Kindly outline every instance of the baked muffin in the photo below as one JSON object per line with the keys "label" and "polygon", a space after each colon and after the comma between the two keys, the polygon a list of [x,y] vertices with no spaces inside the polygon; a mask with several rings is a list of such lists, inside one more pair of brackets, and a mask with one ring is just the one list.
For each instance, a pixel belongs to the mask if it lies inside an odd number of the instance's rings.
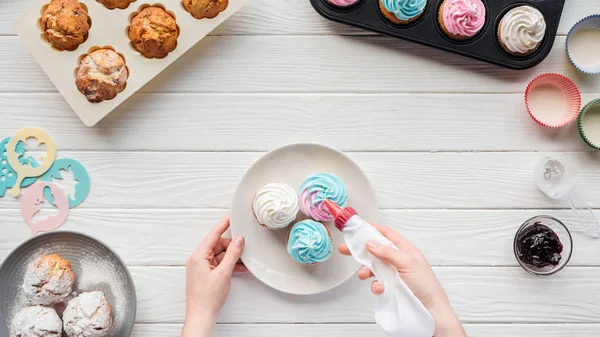
{"label": "baked muffin", "polygon": [[113,50],[109,49],[99,49],[89,54],[82,59],[76,73],[76,84],[79,91],[84,94],[89,102],[96,103],[112,99],[119,93],[125,89],[126,83],[128,76],[128,71],[123,58]]}
{"label": "baked muffin", "polygon": [[63,318],[64,330],[69,337],[105,337],[109,336],[113,325],[112,308],[102,291],[94,291],[83,293],[69,302],[63,314]]}
{"label": "baked muffin", "polygon": [[25,307],[16,314],[11,323],[10,328],[10,337],[37,337],[41,336],[48,337],[61,337],[62,331],[62,323],[58,315],[54,309],[40,306],[32,306],[30,307]]}
{"label": "baked muffin", "polygon": [[85,41],[90,28],[88,14],[77,0],[52,0],[42,15],[42,26],[45,37],[56,49],[63,50],[72,51]]}
{"label": "baked muffin", "polygon": [[182,0],[182,4],[185,10],[188,11],[191,15],[197,19],[209,18],[213,18],[226,9],[228,5],[228,0]]}
{"label": "baked muffin", "polygon": [[100,3],[103,4],[106,8],[111,9],[123,9],[127,8],[130,4],[136,1],[137,0],[96,0]]}
{"label": "baked muffin", "polygon": [[27,269],[22,287],[25,296],[32,304],[47,305],[57,302],[67,297],[72,291],[75,278],[68,261],[56,253],[51,255],[43,256],[35,260]]}
{"label": "baked muffin", "polygon": [[147,7],[140,12],[132,19],[128,34],[129,38],[135,49],[148,58],[165,58],[167,54],[175,49],[177,45],[177,40],[179,33],[175,18],[159,7]]}

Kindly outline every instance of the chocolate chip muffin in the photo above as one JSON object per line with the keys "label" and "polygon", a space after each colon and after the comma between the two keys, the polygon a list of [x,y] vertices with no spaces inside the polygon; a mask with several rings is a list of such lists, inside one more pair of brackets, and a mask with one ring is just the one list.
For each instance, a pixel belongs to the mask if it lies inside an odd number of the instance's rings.
{"label": "chocolate chip muffin", "polygon": [[135,0],[97,0],[99,3],[103,4],[106,8],[111,9],[126,9],[131,3],[137,1]]}
{"label": "chocolate chip muffin", "polygon": [[189,12],[194,17],[197,19],[209,18],[213,18],[226,9],[228,5],[228,0],[182,0],[182,4],[185,10]]}
{"label": "chocolate chip muffin", "polygon": [[63,50],[72,51],[85,41],[90,28],[88,14],[77,0],[52,0],[42,15],[42,26],[45,37],[56,49]]}
{"label": "chocolate chip muffin", "polygon": [[134,17],[131,22],[128,33],[129,38],[134,48],[147,58],[164,58],[170,52],[176,48],[179,31],[174,17],[169,14],[163,9],[159,7],[147,7]]}
{"label": "chocolate chip muffin", "polygon": [[89,54],[82,59],[76,73],[76,84],[79,91],[86,96],[89,102],[96,103],[112,99],[119,93],[125,89],[128,73],[125,61],[121,56],[111,49],[99,49]]}

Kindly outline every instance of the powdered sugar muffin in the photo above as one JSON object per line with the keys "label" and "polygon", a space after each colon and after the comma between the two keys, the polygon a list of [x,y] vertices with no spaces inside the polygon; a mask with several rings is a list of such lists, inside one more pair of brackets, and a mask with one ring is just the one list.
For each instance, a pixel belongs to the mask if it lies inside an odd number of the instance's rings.
{"label": "powdered sugar muffin", "polygon": [[64,299],[72,292],[74,280],[74,276],[69,261],[56,254],[43,256],[35,260],[27,269],[22,287],[24,294],[31,303],[35,304],[48,305]]}
{"label": "powdered sugar muffin", "polygon": [[113,325],[112,308],[102,291],[93,291],[91,292],[83,293],[69,302],[63,314],[64,330],[69,337],[105,337],[109,336]]}
{"label": "powdered sugar muffin", "polygon": [[79,91],[84,94],[89,102],[96,103],[112,99],[119,93],[125,89],[127,79],[129,75],[124,59],[117,53],[110,49],[99,49],[84,57],[81,61],[76,73],[76,84]]}
{"label": "powdered sugar muffin", "polygon": [[62,331],[62,323],[58,315],[54,309],[40,306],[33,306],[29,307],[25,307],[16,314],[11,323],[10,330],[10,337],[61,337]]}

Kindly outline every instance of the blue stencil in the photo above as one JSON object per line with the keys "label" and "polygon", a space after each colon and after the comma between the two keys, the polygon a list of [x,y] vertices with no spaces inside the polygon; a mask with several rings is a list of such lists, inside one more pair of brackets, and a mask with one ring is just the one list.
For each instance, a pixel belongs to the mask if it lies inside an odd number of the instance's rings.
{"label": "blue stencil", "polygon": [[[7,147],[10,137],[9,137],[0,142],[0,197],[3,197],[7,189],[12,188],[15,184],[18,176],[8,162],[7,155],[6,156]],[[15,151],[19,156],[20,163],[25,166],[30,165],[33,167],[40,167],[33,157],[23,157],[25,150],[25,145],[23,142],[19,142],[16,147]],[[27,187],[36,182],[36,178],[25,178],[21,184],[21,187]]]}
{"label": "blue stencil", "polygon": [[[54,179],[62,180],[63,179],[61,171],[71,171],[73,174],[73,179],[77,181],[74,187],[75,188],[74,195],[68,194],[69,208],[74,208],[83,202],[88,196],[91,186],[90,176],[84,166],[79,162],[73,159],[67,158],[58,158],[53,164],[49,170],[41,177],[41,181],[50,182]],[[44,197],[49,203],[54,204],[54,197],[49,189],[44,189]]]}

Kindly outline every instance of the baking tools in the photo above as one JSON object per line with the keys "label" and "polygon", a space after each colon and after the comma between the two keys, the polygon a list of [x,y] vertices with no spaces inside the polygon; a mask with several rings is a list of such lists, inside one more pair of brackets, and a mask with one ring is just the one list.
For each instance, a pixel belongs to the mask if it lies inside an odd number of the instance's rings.
{"label": "baking tools", "polygon": [[[9,137],[0,142],[0,197],[4,197],[6,190],[14,186],[17,180],[17,175],[8,162],[7,153],[7,145],[11,137]],[[17,143],[15,151],[19,157],[19,161],[23,164],[30,162],[33,167],[38,165],[33,158],[26,159],[21,157],[25,154],[25,149],[22,142]],[[37,180],[34,178],[24,178],[21,184],[21,187],[27,187],[34,183]]]}
{"label": "baking tools", "polygon": [[[180,1],[158,0],[147,2],[137,0],[126,9],[109,10],[96,0],[80,0],[82,4],[86,5],[92,24],[87,40],[74,51],[66,51],[60,52],[53,48],[41,37],[42,31],[38,26],[41,10],[51,0],[31,0],[31,7],[15,25],[16,32],[62,95],[86,126],[93,126],[181,56],[199,41],[246,4],[248,0],[229,0],[228,8],[213,19],[196,19],[182,7]],[[129,72],[126,88],[113,99],[99,103],[90,103],[78,90],[75,84],[74,71],[78,66],[81,58],[95,48],[110,46],[125,59]],[[149,5],[161,5],[176,18],[180,31],[176,48],[163,59],[147,59],[133,48],[127,35],[127,28],[133,15]]]}
{"label": "baking tools", "polygon": [[528,112],[533,119],[539,124],[546,127],[555,128],[563,127],[569,124],[575,120],[579,114],[581,106],[581,95],[579,90],[575,83],[565,76],[558,74],[548,73],[536,77],[528,86],[525,93],[525,102]]}
{"label": "baking tools", "polygon": [[588,104],[583,108],[581,113],[578,119],[578,130],[581,137],[587,145],[597,150],[600,150],[600,99],[595,99]]}
{"label": "baking tools", "polygon": [[[480,32],[472,38],[462,41],[455,40],[447,36],[442,30],[438,22],[438,16],[443,0],[429,0],[424,12],[416,21],[403,25],[394,24],[385,19],[379,8],[379,0],[361,0],[355,5],[345,8],[341,8],[330,4],[328,0],[310,0],[315,10],[327,19],[399,38],[401,38],[502,66],[515,69],[524,69],[532,67],[543,61],[551,51],[557,32],[564,5],[566,0],[482,0],[486,6],[486,23]],[[547,27],[545,37],[541,44],[535,52],[526,56],[514,56],[506,52],[499,44],[497,34],[500,20],[510,9],[523,5],[529,5],[538,9],[544,16]]]}
{"label": "baking tools", "polygon": [[[7,145],[6,154],[9,164],[17,175],[15,185],[11,188],[10,192],[13,197],[17,197],[20,193],[21,184],[25,178],[38,177],[47,171],[52,165],[56,157],[56,148],[52,139],[44,130],[37,128],[25,128],[20,130],[11,137]],[[22,162],[18,159],[23,156],[16,153],[17,145],[20,142],[24,143],[31,138],[35,138],[41,146],[43,143],[46,147],[46,153],[42,158],[42,162],[37,166],[32,162],[20,163]]]}
{"label": "baking tools", "polygon": [[600,238],[600,225],[594,213],[591,209],[576,193],[574,189],[579,179],[579,172],[573,164],[563,159],[554,157],[543,158],[536,166],[535,171],[535,180],[541,191],[551,198],[557,200],[565,199],[568,200],[572,210],[576,217],[580,227],[589,237]]}
{"label": "baking tools", "polygon": [[352,208],[342,208],[330,200],[325,198],[324,203],[335,218],[335,225],[343,234],[345,242],[355,260],[370,269],[385,289],[384,293],[378,296],[375,308],[375,319],[377,323],[384,331],[388,337],[429,337],[434,335],[435,325],[432,317],[425,307],[416,297],[400,277],[398,269],[391,265],[385,263],[367,251],[367,242],[371,241],[396,248],[397,247],[371,225],[358,216],[357,212]]}
{"label": "baking tools", "polygon": [[[22,215],[27,224],[31,227],[31,236],[33,236],[39,232],[44,232],[53,230],[59,228],[66,220],[69,214],[69,202],[63,190],[56,184],[44,182],[38,182],[27,189],[21,199],[21,209]],[[44,195],[46,189],[49,189],[52,196],[53,203],[52,204],[57,207],[59,214],[57,215],[50,215],[45,219],[34,223],[33,220],[34,215],[41,210],[40,205],[45,202]]]}
{"label": "baking tools", "polygon": [[573,26],[568,34],[566,42],[566,48],[568,56],[571,62],[578,70],[587,74],[600,74],[600,13],[586,17]]}
{"label": "baking tools", "polygon": [[[73,174],[73,179],[77,181],[73,195],[68,194],[69,208],[74,208],[83,202],[88,195],[91,188],[90,177],[84,166],[79,162],[73,159],[67,158],[59,158],[54,163],[50,169],[41,177],[41,181],[50,182],[54,179],[63,179],[61,172],[62,171],[70,170]],[[55,203],[49,189],[45,189],[44,196],[49,203]]]}

